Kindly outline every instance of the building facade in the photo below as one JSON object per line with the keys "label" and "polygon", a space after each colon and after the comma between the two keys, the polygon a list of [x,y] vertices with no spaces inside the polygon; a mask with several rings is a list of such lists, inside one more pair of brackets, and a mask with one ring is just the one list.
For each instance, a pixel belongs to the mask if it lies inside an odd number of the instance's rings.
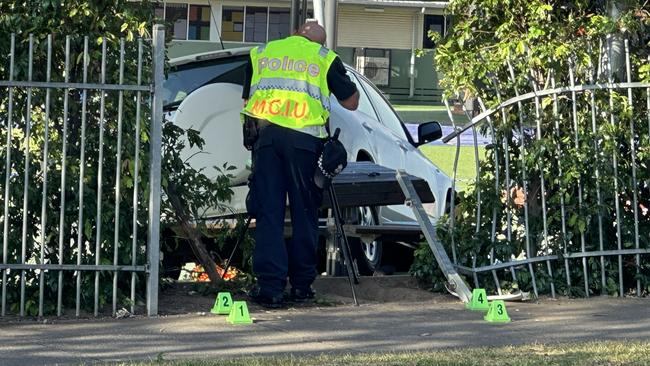
{"label": "building facade", "polygon": [[[395,103],[418,104],[440,104],[441,91],[438,87],[438,80],[430,50],[435,46],[427,35],[430,30],[445,35],[450,23],[445,15],[446,1],[376,0],[339,0],[337,16],[337,52],[346,63],[354,67],[379,86],[388,98]],[[160,1],[156,7],[156,14],[173,24],[172,31],[173,40],[169,50],[169,58],[221,49],[237,47],[262,43],[287,36],[290,32],[290,0],[171,0]],[[416,50],[424,50],[424,57],[415,57]]]}

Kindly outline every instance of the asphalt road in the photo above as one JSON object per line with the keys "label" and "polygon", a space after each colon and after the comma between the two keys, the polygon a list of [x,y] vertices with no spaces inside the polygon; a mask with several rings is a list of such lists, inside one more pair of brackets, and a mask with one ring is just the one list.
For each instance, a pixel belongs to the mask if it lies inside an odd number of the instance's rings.
{"label": "asphalt road", "polygon": [[[304,307],[273,311],[250,307],[255,324],[235,326],[227,323],[225,317],[202,312],[153,318],[133,317],[124,319],[21,321],[3,320],[0,324],[0,363],[6,366],[21,365],[62,365],[114,361],[156,359],[160,354],[166,359],[191,358],[222,358],[239,356],[292,354],[297,356],[310,354],[400,351],[538,343],[572,342],[598,339],[605,340],[650,339],[650,303],[648,299],[629,298],[625,299],[599,297],[588,299],[545,299],[535,302],[506,304],[512,322],[507,324],[486,323],[483,314],[466,310],[462,304],[450,296],[410,292],[397,292],[381,284],[371,283],[375,288],[359,289],[363,305],[356,307],[343,297],[347,289],[342,281],[339,286],[332,286],[333,297],[348,303],[333,307]],[[367,299],[370,293],[383,292],[378,300]]]}

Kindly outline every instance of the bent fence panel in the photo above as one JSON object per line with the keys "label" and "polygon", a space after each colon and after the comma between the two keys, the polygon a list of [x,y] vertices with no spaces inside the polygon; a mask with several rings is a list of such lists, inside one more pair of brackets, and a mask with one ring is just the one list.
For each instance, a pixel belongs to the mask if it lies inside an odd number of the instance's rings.
{"label": "bent fence panel", "polygon": [[0,65],[0,172],[4,177],[0,182],[2,234],[1,291],[1,315],[37,316],[64,315],[68,309],[76,315],[108,313],[115,315],[119,307],[129,308],[131,313],[141,310],[145,298],[147,314],[157,314],[159,209],[160,203],[160,140],[162,113],[160,98],[164,57],[164,28],[155,26],[152,39],[127,41],[123,39],[49,36],[44,37],[12,35],[7,48],[0,51],[6,58]]}
{"label": "bent fence panel", "polygon": [[[520,290],[541,293],[587,296],[601,294],[642,296],[650,291],[650,114],[650,83],[642,70],[649,68],[650,61],[631,54],[628,41],[608,37],[595,47],[589,47],[588,60],[570,57],[562,68],[543,74],[529,66],[528,60],[510,61],[490,75],[484,95],[493,95],[490,101],[478,100],[479,111],[465,111],[471,121],[442,140],[451,144],[464,133],[481,133],[491,138],[491,143],[485,147],[484,159],[480,161],[476,152],[476,177],[468,191],[461,192],[452,217],[448,222],[447,240],[454,250],[454,262],[459,272],[472,277],[476,287],[490,287],[499,293]],[[626,50],[618,55],[612,51],[614,42],[621,43],[613,48]],[[480,149],[474,138],[474,151]],[[461,249],[457,243],[470,243]]]}

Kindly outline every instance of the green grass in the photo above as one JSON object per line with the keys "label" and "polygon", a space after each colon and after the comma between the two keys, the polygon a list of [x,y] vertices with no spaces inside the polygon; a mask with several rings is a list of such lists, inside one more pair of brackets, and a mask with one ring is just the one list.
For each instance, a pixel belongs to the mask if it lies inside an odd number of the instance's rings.
{"label": "green grass", "polygon": [[[444,125],[451,125],[452,121],[450,120],[448,112],[444,106],[436,105],[394,105],[393,107],[402,120],[407,123],[420,123],[433,121],[437,121]],[[453,116],[454,122],[458,125],[465,125],[468,121],[467,117],[463,114],[454,114]]]}
{"label": "green grass", "polygon": [[[475,157],[474,146],[461,146],[458,163],[457,176],[457,190],[462,191],[466,189],[469,183],[474,181],[476,176]],[[422,146],[420,149],[424,155],[441,169],[448,176],[453,177],[453,168],[456,151],[456,146]],[[485,157],[485,147],[479,147],[478,151],[480,160]]]}
{"label": "green grass", "polygon": [[520,366],[541,365],[545,366],[558,365],[650,365],[650,341],[594,341],[593,342],[550,345],[537,344],[486,348],[456,349],[444,349],[425,352],[332,355],[304,356],[250,357],[230,359],[166,361],[163,354],[154,362],[129,362],[116,364],[122,366],[151,366],[155,365],[174,366],[232,366],[291,365],[295,366],[310,365],[457,365],[501,365]]}
{"label": "green grass", "polygon": [[397,104],[392,107],[397,111],[446,111],[446,107],[442,105],[411,105]]}

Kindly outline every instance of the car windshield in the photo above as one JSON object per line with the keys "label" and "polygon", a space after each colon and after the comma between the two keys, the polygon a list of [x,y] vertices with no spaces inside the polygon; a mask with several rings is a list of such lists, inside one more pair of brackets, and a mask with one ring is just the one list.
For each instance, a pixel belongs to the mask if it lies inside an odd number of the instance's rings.
{"label": "car windshield", "polygon": [[164,90],[163,99],[163,105],[168,109],[179,105],[187,95],[204,85],[221,82],[234,83],[234,84],[243,85],[246,65],[248,59],[247,55],[233,57],[229,57],[225,59],[218,59],[192,63],[173,67],[163,85]]}

